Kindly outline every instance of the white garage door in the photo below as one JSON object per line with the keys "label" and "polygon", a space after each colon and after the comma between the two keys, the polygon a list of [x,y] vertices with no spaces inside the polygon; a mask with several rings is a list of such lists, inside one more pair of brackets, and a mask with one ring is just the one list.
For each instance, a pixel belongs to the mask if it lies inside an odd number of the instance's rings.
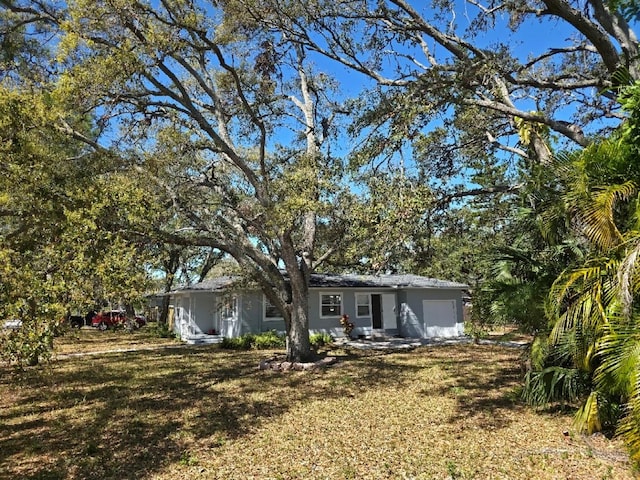
{"label": "white garage door", "polygon": [[457,317],[456,304],[455,300],[423,300],[424,336],[428,338],[435,337],[455,337],[462,334],[463,325],[457,323]]}

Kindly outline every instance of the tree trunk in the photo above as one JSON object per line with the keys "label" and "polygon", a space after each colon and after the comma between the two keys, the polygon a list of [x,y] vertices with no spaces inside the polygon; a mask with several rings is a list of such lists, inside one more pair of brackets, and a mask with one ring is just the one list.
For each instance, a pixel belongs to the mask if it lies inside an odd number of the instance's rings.
{"label": "tree trunk", "polygon": [[304,280],[304,276],[300,275],[301,278],[291,279],[292,301],[290,307],[290,318],[287,324],[287,339],[286,344],[287,360],[293,362],[298,362],[308,360],[311,354],[309,335],[309,317],[308,286]]}
{"label": "tree trunk", "polygon": [[287,315],[285,319],[287,334],[287,360],[294,362],[304,361],[310,359],[311,351],[309,337],[309,283],[310,271],[309,258],[305,255],[298,257],[291,235],[287,234],[281,238],[282,256],[288,276],[289,302],[286,307]]}
{"label": "tree trunk", "polygon": [[164,264],[165,271],[164,290],[164,294],[162,301],[160,313],[158,320],[159,325],[166,325],[168,321],[168,316],[170,304],[170,298],[168,294],[171,290],[175,279],[175,275],[178,270],[180,263],[180,250],[170,250],[168,256],[167,260]]}
{"label": "tree trunk", "polygon": [[168,322],[168,318],[170,303],[170,295],[165,294],[162,299],[158,321],[159,325],[166,325]]}

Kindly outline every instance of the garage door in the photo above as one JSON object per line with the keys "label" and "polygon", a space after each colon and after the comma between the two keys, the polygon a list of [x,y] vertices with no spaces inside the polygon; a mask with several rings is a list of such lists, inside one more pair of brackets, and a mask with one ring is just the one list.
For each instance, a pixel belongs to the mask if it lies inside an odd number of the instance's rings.
{"label": "garage door", "polygon": [[456,304],[455,300],[423,300],[423,305],[424,337],[455,337],[460,335],[462,326],[457,324],[457,317]]}

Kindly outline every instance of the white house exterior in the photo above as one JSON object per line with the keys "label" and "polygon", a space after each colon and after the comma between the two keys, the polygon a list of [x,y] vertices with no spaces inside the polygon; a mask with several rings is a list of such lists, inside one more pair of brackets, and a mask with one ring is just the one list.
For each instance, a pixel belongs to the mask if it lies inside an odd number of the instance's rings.
{"label": "white house exterior", "polygon": [[[355,327],[351,336],[369,336],[375,333],[415,338],[446,337],[455,337],[463,334],[463,315],[462,292],[469,287],[463,284],[413,275],[344,275],[312,274],[310,283],[309,304],[309,323],[311,333],[325,332],[337,338],[344,335],[339,318],[346,313]],[[284,321],[260,290],[243,287],[236,277],[221,277],[178,289],[170,293],[174,311],[174,331],[185,341],[202,340],[208,336],[236,337],[246,333],[256,333],[273,330],[285,331]]]}

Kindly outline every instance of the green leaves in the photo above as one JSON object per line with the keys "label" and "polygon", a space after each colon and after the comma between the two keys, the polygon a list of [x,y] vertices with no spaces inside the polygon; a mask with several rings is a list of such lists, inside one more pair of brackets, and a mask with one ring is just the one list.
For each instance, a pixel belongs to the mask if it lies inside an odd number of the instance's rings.
{"label": "green leaves", "polygon": [[[629,122],[608,139],[595,143],[582,151],[562,156],[560,162],[559,195],[555,204],[548,207],[554,214],[542,217],[556,222],[564,214],[570,230],[566,232],[578,240],[585,252],[585,259],[578,265],[570,265],[559,275],[550,289],[546,312],[551,324],[548,352],[543,362],[538,361],[535,370],[528,376],[525,397],[532,402],[552,400],[557,394],[582,404],[575,415],[576,428],[587,433],[613,428],[624,437],[636,462],[640,461],[640,429],[638,425],[640,402],[640,339],[638,335],[638,307],[634,303],[640,292],[640,283],[637,266],[639,252],[638,195],[640,180],[637,165],[637,137],[635,127],[638,106],[634,99],[638,86],[634,85],[621,88],[621,101],[630,113]],[[584,378],[584,388],[581,392],[563,391],[563,376],[550,374],[558,368],[567,369]]]}
{"label": "green leaves", "polygon": [[53,341],[66,314],[71,311],[82,312],[107,299],[115,304],[136,302],[147,289],[145,245],[128,234],[149,219],[144,194],[128,176],[107,171],[117,169],[112,157],[106,158],[88,150],[85,144],[69,137],[60,122],[75,126],[87,137],[91,136],[85,116],[69,111],[52,96],[41,90],[29,90],[1,86],[0,98],[0,149],[3,159],[0,178],[0,254],[0,319],[15,318],[22,320],[24,326],[9,337],[4,345],[5,359],[18,362],[35,363],[47,356]]}

